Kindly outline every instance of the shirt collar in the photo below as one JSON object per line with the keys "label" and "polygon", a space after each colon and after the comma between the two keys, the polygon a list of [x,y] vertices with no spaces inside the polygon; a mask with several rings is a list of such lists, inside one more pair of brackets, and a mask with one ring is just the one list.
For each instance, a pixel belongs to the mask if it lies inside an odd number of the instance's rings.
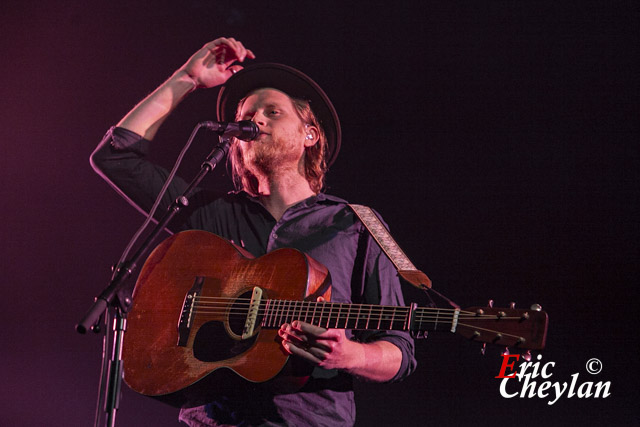
{"label": "shirt collar", "polygon": [[[347,204],[348,202],[341,198],[321,192],[315,195],[303,200],[296,204],[291,207],[310,207],[317,203],[324,204]],[[251,195],[245,191],[242,190],[233,192],[249,200],[262,206],[262,205],[257,197]]]}

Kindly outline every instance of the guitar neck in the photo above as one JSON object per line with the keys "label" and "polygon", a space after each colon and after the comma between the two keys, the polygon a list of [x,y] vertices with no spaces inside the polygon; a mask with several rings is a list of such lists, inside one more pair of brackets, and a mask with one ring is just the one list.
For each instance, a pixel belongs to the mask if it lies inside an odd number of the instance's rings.
{"label": "guitar neck", "polygon": [[459,310],[454,309],[420,308],[415,305],[408,307],[365,304],[278,300],[270,299],[262,302],[261,311],[263,315],[261,326],[267,328],[276,328],[283,324],[298,320],[326,328],[341,329],[372,330],[393,330],[414,331],[437,330],[439,325],[445,324],[448,330],[455,331]]}

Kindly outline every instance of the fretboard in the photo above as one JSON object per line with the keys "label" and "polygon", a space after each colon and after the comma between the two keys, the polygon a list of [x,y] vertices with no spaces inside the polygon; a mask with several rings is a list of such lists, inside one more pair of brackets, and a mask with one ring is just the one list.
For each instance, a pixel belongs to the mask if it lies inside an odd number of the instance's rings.
{"label": "fretboard", "polygon": [[261,303],[260,311],[262,315],[261,326],[267,328],[277,328],[283,324],[298,320],[325,328],[369,330],[396,330],[415,331],[436,330],[438,325],[444,323],[450,327],[455,318],[454,313],[451,309],[425,308],[342,303],[280,300],[266,300]]}

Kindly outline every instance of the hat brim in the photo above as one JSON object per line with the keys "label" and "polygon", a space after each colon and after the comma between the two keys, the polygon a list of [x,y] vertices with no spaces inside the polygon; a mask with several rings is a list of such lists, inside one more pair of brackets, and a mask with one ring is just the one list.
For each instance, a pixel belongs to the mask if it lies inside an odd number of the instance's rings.
{"label": "hat brim", "polygon": [[335,109],[329,98],[317,83],[303,73],[289,66],[273,63],[251,65],[241,70],[228,79],[224,86],[220,90],[217,102],[217,116],[219,121],[234,121],[239,101],[251,92],[258,89],[267,87],[277,89],[294,98],[304,99],[309,102],[312,110],[319,121],[325,133],[328,145],[325,157],[327,166],[333,164],[337,157],[341,144],[341,129],[339,119]]}

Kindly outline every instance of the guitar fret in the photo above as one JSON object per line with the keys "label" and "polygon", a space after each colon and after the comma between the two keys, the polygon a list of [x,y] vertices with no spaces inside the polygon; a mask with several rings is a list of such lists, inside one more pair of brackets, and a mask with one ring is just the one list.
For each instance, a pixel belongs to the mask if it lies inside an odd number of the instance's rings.
{"label": "guitar fret", "polygon": [[[416,316],[420,319],[418,323],[418,328],[413,328],[421,331],[430,330],[437,331],[438,325],[440,323],[440,319],[441,309],[435,308],[416,308]],[[430,313],[435,313],[435,320],[422,320],[425,318],[429,319],[433,319],[434,315]]]}
{"label": "guitar fret", "polygon": [[286,306],[287,304],[287,308],[285,318],[285,323],[291,323],[291,317],[290,317],[292,301],[287,301]]}
{"label": "guitar fret", "polygon": [[347,314],[345,319],[344,328],[346,329],[348,326],[348,321],[350,317],[351,307],[351,306],[349,303],[347,306],[348,309]]}
{"label": "guitar fret", "polygon": [[[299,305],[299,303],[297,300],[295,303],[294,310],[292,318],[292,322],[300,317],[301,309],[301,307],[298,309]],[[299,313],[297,314],[296,315],[296,310],[297,308]]]}
{"label": "guitar fret", "polygon": [[311,303],[310,301],[309,305],[313,304],[313,313],[310,322],[312,324],[316,324],[315,321],[316,314],[317,310],[318,303],[316,302]]}
{"label": "guitar fret", "polygon": [[284,323],[287,323],[289,307],[290,303],[288,300],[285,300],[284,302],[283,300],[282,315],[281,321],[280,321],[278,326],[280,326]]}
{"label": "guitar fret", "polygon": [[326,306],[326,302],[324,301],[321,302],[321,307],[319,315],[319,319],[317,325],[320,326],[321,326],[324,319]]}
{"label": "guitar fret", "polygon": [[278,307],[280,304],[280,300],[274,300],[274,302],[270,320],[269,321],[269,327],[273,327],[278,320]]}
{"label": "guitar fret", "polygon": [[[290,323],[297,320],[326,328],[344,329],[375,330],[404,330],[415,329],[424,330],[428,327],[435,330],[440,320],[440,309],[431,309],[417,308],[412,320],[411,310],[407,307],[385,306],[366,304],[336,303],[324,301],[306,301],[266,299],[259,305],[262,316],[260,323],[261,327],[278,327],[285,323]],[[423,320],[427,318],[435,318],[435,321]],[[430,315],[426,315],[430,312],[434,313]]]}
{"label": "guitar fret", "polygon": [[326,323],[328,317],[328,313],[326,311],[328,306],[330,306],[330,303],[325,302],[327,301],[321,301],[322,307],[320,311],[320,317],[318,321],[318,326],[322,327],[326,327],[325,323]]}
{"label": "guitar fret", "polygon": [[359,311],[354,309],[359,308],[359,305],[353,305],[350,310],[353,309],[353,313],[351,313],[347,321],[346,326],[348,328],[355,329],[357,326],[357,322],[358,312]]}
{"label": "guitar fret", "polygon": [[369,324],[371,317],[371,305],[369,305],[369,312],[367,316],[365,327],[365,329],[369,329]]}
{"label": "guitar fret", "polygon": [[283,323],[282,320],[284,306],[285,302],[284,300],[280,300],[279,303],[278,308],[278,312],[276,322],[277,323],[272,326],[277,327]]}
{"label": "guitar fret", "polygon": [[261,325],[263,328],[264,326],[265,328],[268,317],[268,313],[270,300],[267,299],[265,302],[265,306],[262,320]]}
{"label": "guitar fret", "polygon": [[280,300],[275,300],[272,308],[271,309],[271,317],[269,326],[273,327],[276,323],[278,320],[278,307],[280,304]]}
{"label": "guitar fret", "polygon": [[271,327],[275,327],[277,323],[277,317],[279,313],[280,300],[276,300],[273,309],[271,320]]}
{"label": "guitar fret", "polygon": [[[322,302],[322,306],[321,317],[318,326],[321,326],[326,323],[327,318],[328,320],[328,315],[326,312],[327,307],[329,304],[325,301]],[[323,326],[326,327],[326,326],[327,325]]]}
{"label": "guitar fret", "polygon": [[403,307],[404,315],[404,319],[399,319],[400,323],[401,321],[401,325],[400,325],[402,330],[406,330],[410,329],[406,326],[404,325],[408,325],[410,317],[410,309]]}
{"label": "guitar fret", "polygon": [[278,314],[278,303],[281,301],[277,300],[274,300],[274,303],[271,309],[271,315],[269,318],[269,326],[273,327],[272,326],[276,323],[276,317]]}
{"label": "guitar fret", "polygon": [[394,329],[393,324],[394,324],[395,316],[397,310],[395,307],[392,311],[391,318],[389,326],[388,330],[389,329]]}
{"label": "guitar fret", "polygon": [[405,314],[404,315],[404,320],[402,319],[399,320],[403,323],[403,325],[402,329],[404,330],[408,330],[409,329],[408,326],[404,326],[404,325],[408,325],[410,318],[410,309],[409,309],[405,307],[404,310]]}
{"label": "guitar fret", "polygon": [[403,326],[403,330],[409,330],[409,326],[411,321],[411,310],[410,310],[406,318]]}
{"label": "guitar fret", "polygon": [[285,309],[286,301],[284,300],[280,300],[279,306],[278,309],[278,316],[276,322],[277,323],[273,326],[277,327],[283,323],[284,307]]}
{"label": "guitar fret", "polygon": [[298,317],[298,320],[303,320],[303,313],[305,306],[305,302],[303,301],[301,301],[300,306]]}
{"label": "guitar fret", "polygon": [[[324,303],[323,301],[323,315],[322,322],[326,324],[325,325],[324,327],[328,328],[328,324],[331,314],[331,308],[332,304],[325,301]],[[325,312],[328,306],[330,312],[326,313]]]}
{"label": "guitar fret", "polygon": [[292,309],[295,303],[295,301],[289,300],[287,302],[287,310],[285,318],[285,323],[289,323],[289,325],[292,321]]}

